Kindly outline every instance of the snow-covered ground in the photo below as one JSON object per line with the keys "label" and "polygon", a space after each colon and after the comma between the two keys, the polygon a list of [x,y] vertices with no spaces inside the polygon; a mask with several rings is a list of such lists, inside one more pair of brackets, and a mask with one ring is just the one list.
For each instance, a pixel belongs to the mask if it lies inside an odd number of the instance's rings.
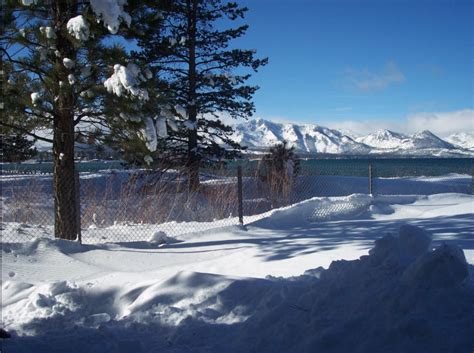
{"label": "snow-covered ground", "polygon": [[[170,237],[153,229],[148,241],[90,244],[86,245],[51,239],[47,229],[43,229],[43,238],[2,244],[2,326],[14,336],[3,341],[2,352],[260,352],[473,352],[474,345],[474,195],[447,192],[430,195],[363,195],[316,197],[279,209],[253,216],[246,227],[232,226]],[[28,232],[37,231],[34,226],[10,222],[2,224],[2,232],[18,232],[18,239],[29,239]],[[430,180],[434,190],[447,183],[446,179]]]}

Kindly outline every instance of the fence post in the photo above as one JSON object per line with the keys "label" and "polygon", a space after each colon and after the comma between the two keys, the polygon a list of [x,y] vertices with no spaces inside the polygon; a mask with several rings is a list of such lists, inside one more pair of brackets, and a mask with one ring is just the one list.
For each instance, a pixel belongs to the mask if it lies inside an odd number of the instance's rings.
{"label": "fence post", "polygon": [[372,165],[370,162],[368,168],[368,187],[369,195],[372,195],[373,193],[372,175]]}
{"label": "fence post", "polygon": [[76,197],[75,201],[76,213],[76,223],[77,227],[76,231],[77,239],[80,244],[82,244],[81,225],[81,212],[80,191],[80,183],[79,172],[75,170],[75,184],[74,182],[76,193],[75,192]]}
{"label": "fence post", "polygon": [[237,185],[238,191],[237,189],[238,195],[238,212],[239,222],[242,226],[243,224],[243,196],[242,177],[242,167],[238,165],[237,172]]}

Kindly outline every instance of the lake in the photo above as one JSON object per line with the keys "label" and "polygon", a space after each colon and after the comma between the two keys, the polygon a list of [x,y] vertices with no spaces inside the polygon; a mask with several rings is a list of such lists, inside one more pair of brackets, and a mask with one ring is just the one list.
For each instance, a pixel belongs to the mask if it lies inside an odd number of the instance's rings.
{"label": "lake", "polygon": [[[370,164],[372,169],[372,176],[377,177],[429,176],[435,176],[444,175],[452,173],[474,175],[474,158],[335,158],[333,159],[309,159],[300,161],[301,169],[300,173],[306,175],[334,175],[357,176],[367,176]],[[41,163],[1,163],[1,169],[2,173],[11,173],[15,171],[22,173],[34,172],[45,173],[51,173],[53,169],[52,162],[45,162]],[[77,170],[81,172],[95,172],[100,170],[121,169],[125,169],[121,161],[82,161],[76,164]],[[243,165],[244,174],[249,174],[256,169],[259,161],[241,161],[229,163],[224,174],[232,174],[237,165]]]}

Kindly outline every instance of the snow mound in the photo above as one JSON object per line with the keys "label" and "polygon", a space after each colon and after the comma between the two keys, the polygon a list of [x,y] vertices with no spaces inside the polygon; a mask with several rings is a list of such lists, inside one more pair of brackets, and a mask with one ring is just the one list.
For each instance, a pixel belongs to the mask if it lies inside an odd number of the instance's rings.
{"label": "snow mound", "polygon": [[[275,281],[274,288],[268,291],[243,329],[248,341],[255,340],[243,350],[255,352],[362,352],[471,352],[474,347],[474,321],[474,289],[472,283],[467,282],[468,268],[462,250],[453,246],[443,245],[434,251],[430,251],[431,237],[418,227],[402,226],[398,235],[388,235],[378,240],[369,255],[354,261],[333,261],[327,270],[319,268],[307,271],[303,276],[287,279],[270,279]],[[265,310],[262,304],[273,301],[275,305]]]}
{"label": "snow mound", "polygon": [[365,213],[368,209],[373,199],[368,195],[358,194],[354,194],[349,196],[338,199],[336,198],[329,198],[322,200],[316,206],[308,215],[307,218],[310,221],[335,220],[353,218]]}
{"label": "snow mound", "polygon": [[407,265],[411,263],[420,256],[427,252],[431,243],[431,236],[426,233],[425,231],[418,227],[410,225],[401,225],[398,236],[388,235],[382,238],[376,240],[374,248],[369,251],[371,258],[374,263],[390,267],[402,265]]}
{"label": "snow mound", "polygon": [[469,276],[468,265],[464,253],[460,248],[454,245],[443,244],[433,252],[424,254],[408,267],[404,273],[403,280],[409,284],[418,285],[423,285],[431,287],[452,287],[460,284]]}
{"label": "snow mound", "polygon": [[[52,319],[65,316],[77,310],[85,304],[81,298],[81,294],[82,290],[75,285],[66,281],[62,281],[41,285],[35,288],[32,285],[24,284],[20,286],[14,282],[5,281],[2,287],[2,292],[26,291],[28,295],[25,299],[16,301],[4,311],[4,324],[8,327],[14,321],[16,325],[24,325],[24,333],[34,334],[34,331],[30,332],[27,328],[33,317],[35,320],[46,319]],[[67,327],[67,321],[63,324]]]}
{"label": "snow mound", "polygon": [[181,241],[173,237],[167,235],[165,232],[161,231],[157,231],[149,238],[148,242],[149,242],[153,244],[163,245],[181,242]]}
{"label": "snow mound", "polygon": [[364,194],[354,194],[343,197],[316,197],[288,206],[277,209],[271,212],[268,217],[253,223],[252,225],[263,227],[279,228],[286,229],[303,224],[320,221],[331,221],[358,217],[368,211],[372,201],[372,197]]}

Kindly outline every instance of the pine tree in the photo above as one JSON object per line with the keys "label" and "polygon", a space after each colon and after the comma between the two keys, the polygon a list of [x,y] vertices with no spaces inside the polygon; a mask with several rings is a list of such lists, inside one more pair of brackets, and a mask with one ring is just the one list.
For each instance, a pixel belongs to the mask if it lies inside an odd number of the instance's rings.
{"label": "pine tree", "polygon": [[[81,133],[81,129],[90,130],[93,126],[104,130],[109,120],[118,118],[117,109],[109,112],[107,101],[146,101],[148,91],[138,86],[145,80],[137,67],[129,62],[129,56],[122,46],[110,39],[114,35],[133,36],[133,27],[129,27],[131,22],[138,21],[134,16],[140,16],[144,11],[130,7],[124,9],[121,0],[104,1],[100,0],[81,1],[75,0],[10,0],[3,4],[2,12],[4,29],[1,36],[2,58],[6,82],[4,92],[4,113],[0,125],[51,143],[53,147],[54,175],[55,237],[74,240],[80,230],[78,219],[79,206],[75,176],[74,153],[74,139]],[[42,129],[52,132],[52,139],[36,132]],[[122,103],[131,110],[136,103]]]}
{"label": "pine tree", "polygon": [[2,133],[0,136],[0,160],[3,162],[12,162],[12,163],[24,161],[29,159],[36,155],[37,151],[34,146],[35,140],[26,138],[25,134],[17,133]]}
{"label": "pine tree", "polygon": [[[191,192],[199,187],[199,169],[204,165],[225,158],[233,158],[238,155],[241,147],[231,139],[233,129],[219,119],[220,113],[235,118],[247,118],[255,111],[251,99],[258,87],[245,84],[251,76],[243,69],[248,68],[257,71],[260,66],[267,64],[267,59],[256,59],[254,50],[230,49],[231,41],[244,35],[249,26],[243,25],[234,28],[220,29],[218,23],[226,23],[244,18],[247,8],[240,7],[236,3],[219,0],[176,0],[168,3],[159,15],[164,20],[158,28],[142,23],[142,32],[148,34],[146,38],[139,38],[137,43],[141,50],[138,54],[143,60],[154,65],[160,77],[168,83],[166,91],[169,105],[161,109],[160,116],[171,125],[165,151],[172,151],[174,162],[185,166],[188,177],[188,188]],[[174,116],[179,116],[176,122]]]}

